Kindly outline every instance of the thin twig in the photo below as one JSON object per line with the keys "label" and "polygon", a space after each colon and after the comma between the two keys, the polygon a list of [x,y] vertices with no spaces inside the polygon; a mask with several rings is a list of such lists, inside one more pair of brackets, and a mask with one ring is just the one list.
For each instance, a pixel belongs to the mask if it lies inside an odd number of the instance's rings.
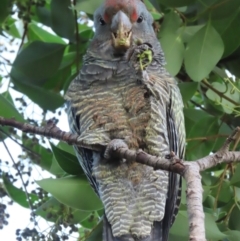
{"label": "thin twig", "polygon": [[1,128],[0,127],[0,132],[2,132],[5,136],[9,138],[17,144],[22,148],[26,150],[28,152],[36,156],[36,157],[40,157],[41,156],[37,153],[31,150],[31,149],[20,143],[18,141],[11,137],[11,135],[10,135]]}
{"label": "thin twig", "polygon": [[[10,158],[13,163],[15,168],[16,168],[18,174],[21,180],[25,193],[29,206],[32,212],[33,213],[34,213],[33,211],[33,207],[28,194],[24,181],[21,173],[15,161],[14,160],[14,159],[11,154],[4,140],[2,141],[5,148]],[[37,222],[34,219],[35,223]]]}
{"label": "thin twig", "polygon": [[188,138],[187,137],[186,142],[193,141],[205,141],[213,139],[221,138],[225,138],[229,136],[225,134],[218,134],[216,135],[209,136],[203,137],[198,137]]}
{"label": "thin twig", "polygon": [[79,31],[78,24],[76,5],[77,4],[76,0],[73,0],[74,10],[75,27],[76,31],[75,35],[76,39],[76,67],[78,73],[79,71],[79,55],[80,57],[79,50]]}
{"label": "thin twig", "polygon": [[239,105],[240,104],[234,101],[223,93],[219,91],[216,89],[205,80],[203,80],[202,83],[210,89],[221,97],[225,99],[236,106],[237,106]]}
{"label": "thin twig", "polygon": [[[25,20],[24,23],[24,31],[22,36],[20,45],[19,46],[18,52],[20,51],[24,43],[24,41],[28,31],[28,26],[29,22]],[[30,14],[32,4],[31,0],[29,2],[29,4],[27,9],[27,13]]]}

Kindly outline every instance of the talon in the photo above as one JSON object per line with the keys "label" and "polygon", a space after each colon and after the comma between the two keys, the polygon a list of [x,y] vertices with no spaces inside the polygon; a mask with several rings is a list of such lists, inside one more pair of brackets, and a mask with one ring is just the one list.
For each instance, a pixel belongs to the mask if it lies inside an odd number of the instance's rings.
{"label": "talon", "polygon": [[170,159],[170,160],[173,165],[177,163],[183,163],[183,160],[181,159],[179,159],[179,157],[175,155],[176,154],[172,151],[171,150],[170,154],[166,155],[165,157],[166,159]]}
{"label": "talon", "polygon": [[104,158],[108,160],[113,159],[114,159],[118,158],[118,154],[117,156],[116,151],[117,150],[120,148],[126,148],[128,147],[126,143],[121,139],[115,139],[111,141],[106,148],[104,155]]}

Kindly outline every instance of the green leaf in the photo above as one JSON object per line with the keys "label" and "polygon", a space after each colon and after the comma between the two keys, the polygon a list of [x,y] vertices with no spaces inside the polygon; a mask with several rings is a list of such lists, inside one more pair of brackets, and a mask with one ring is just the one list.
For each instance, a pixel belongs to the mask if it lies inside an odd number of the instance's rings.
{"label": "green leaf", "polygon": [[[60,65],[66,45],[53,43],[47,43],[36,41],[30,44],[18,54],[13,64],[13,69],[11,72],[11,76],[13,76],[15,83],[16,81],[27,82],[27,84],[32,84],[41,86],[45,79],[52,76],[57,70]],[[22,73],[32,80],[31,81],[22,79],[20,79]],[[20,76],[17,74],[20,73]]]}
{"label": "green leaf", "polygon": [[98,223],[99,221],[99,217],[97,212],[96,211],[94,212],[84,220],[81,223],[80,221],[80,225],[84,227],[84,228],[91,229],[95,227]]}
{"label": "green leaf", "polygon": [[17,110],[14,105],[12,101],[9,101],[7,97],[10,95],[9,92],[5,92],[1,94],[0,95],[0,116],[4,117],[5,118],[14,118],[19,121],[23,121],[24,120],[22,116]]}
{"label": "green leaf", "polygon": [[[179,211],[178,215],[175,222],[170,230],[170,236],[169,241],[185,241],[189,239],[188,215],[186,211]],[[222,239],[227,236],[224,233],[220,232],[214,220],[213,216],[207,213],[205,213],[205,221],[206,235],[208,240],[216,240]]]}
{"label": "green leaf", "polygon": [[240,233],[240,231],[232,230],[230,230],[223,233],[226,235],[227,235],[228,241],[239,241]]}
{"label": "green leaf", "polygon": [[39,21],[45,25],[49,27],[52,27],[51,12],[50,8],[51,10],[50,3],[47,1],[46,1],[44,6],[40,7],[36,7],[36,16],[38,17],[38,21]]}
{"label": "green leaf", "polygon": [[[4,186],[6,191],[8,194],[12,199],[14,201],[20,205],[26,208],[30,208],[31,207],[29,204],[28,199],[26,193],[22,190],[16,187],[6,178],[6,174],[5,173],[2,177]],[[30,200],[31,204],[32,204],[39,199],[37,195],[28,193],[28,196]]]}
{"label": "green leaf", "polygon": [[180,83],[178,84],[183,100],[184,104],[185,103],[191,99],[191,98],[197,90],[198,84],[199,83],[190,82],[186,82],[184,83]]}
{"label": "green leaf", "polygon": [[233,175],[230,182],[231,182],[231,184],[235,186],[240,187],[240,164],[237,164],[237,166]]}
{"label": "green leaf", "polygon": [[63,90],[68,79],[71,75],[71,73],[72,65],[71,67],[70,65],[63,69],[59,69],[55,74],[44,83],[43,88],[49,90],[51,90],[55,92],[59,93]]}
{"label": "green leaf", "polygon": [[214,135],[218,132],[219,128],[218,119],[212,116],[206,116],[208,117],[201,118],[192,126],[191,130],[188,134],[187,138],[192,141],[189,141],[187,146],[186,153],[187,159],[194,160],[209,154],[213,149],[216,141],[215,139],[203,140],[194,140],[194,138],[202,138]]}
{"label": "green leaf", "polygon": [[213,215],[206,213],[205,214],[205,224],[206,232],[206,236],[208,240],[212,239],[217,240],[225,238],[227,236],[224,233],[220,232],[220,231],[217,226],[214,219]]}
{"label": "green leaf", "polygon": [[239,26],[240,18],[240,11],[235,11],[226,18],[222,19],[223,18],[213,21],[213,25],[219,33],[224,43],[224,52],[223,57],[229,56],[231,54],[240,46],[240,30]]}
{"label": "green leaf", "polygon": [[51,162],[51,166],[49,172],[52,173],[58,177],[61,177],[66,175],[66,173],[61,167],[58,163],[55,157],[53,155]]}
{"label": "green leaf", "polygon": [[219,193],[218,192],[219,191],[217,186],[213,188],[212,189],[212,196],[217,197],[217,192],[219,196],[218,197],[218,202],[228,203],[228,202],[234,198],[234,192],[232,186],[231,186],[229,181],[225,181],[225,179],[222,183],[221,189]]}
{"label": "green leaf", "polygon": [[182,22],[180,18],[176,13],[172,11],[169,14],[165,15],[162,27],[161,26],[160,36],[160,40],[165,56],[167,64],[166,63],[166,68],[169,72],[171,75],[175,76],[179,71],[181,67],[183,61],[184,51],[184,46],[182,41],[181,36],[177,31],[178,28]]}
{"label": "green leaf", "polygon": [[223,40],[225,47],[224,53],[223,57],[229,56],[231,54],[240,46],[240,30],[239,26],[240,20],[240,11],[239,11],[237,16],[235,17],[231,23],[231,25],[227,28],[225,32],[223,32],[221,36]]}
{"label": "green leaf", "polygon": [[[28,155],[32,162],[45,170],[50,171],[50,170],[52,163],[53,154],[50,149],[48,149],[44,147],[38,143],[34,142],[32,139],[27,136],[23,135],[22,142],[24,146],[30,149],[33,153],[30,153],[29,151]],[[56,173],[51,173],[54,174]]]}
{"label": "green leaf", "polygon": [[165,33],[166,32],[176,32],[181,25],[182,24],[182,20],[181,19],[177,13],[173,11],[172,11],[164,16],[164,20],[161,26],[161,31],[159,33],[160,39]]}
{"label": "green leaf", "polygon": [[78,53],[74,52],[72,52],[64,54],[61,64],[59,68],[59,69],[63,69],[70,65],[72,65],[75,59],[76,59],[76,54]]}
{"label": "green leaf", "polygon": [[158,2],[167,6],[172,7],[180,7],[190,5],[195,3],[195,0],[158,0]]}
{"label": "green leaf", "polygon": [[50,142],[52,150],[57,161],[60,166],[65,172],[69,174],[74,175],[84,174],[84,173],[76,156],[71,154],[70,153],[60,149],[55,146],[51,143]]}
{"label": "green leaf", "polygon": [[146,7],[151,14],[154,20],[158,20],[162,18],[164,15],[163,13],[158,12],[151,2],[149,0],[145,0],[144,3],[146,6]]}
{"label": "green leaf", "polygon": [[192,26],[183,26],[178,29],[178,33],[181,34],[182,39],[184,43],[188,43],[195,34],[202,28],[203,28],[203,25],[196,25]]}
{"label": "green leaf", "polygon": [[77,2],[76,8],[78,11],[82,11],[88,14],[93,15],[95,11],[104,1],[105,0],[82,0]]}
{"label": "green leaf", "polygon": [[61,4],[59,4],[59,0],[52,0],[51,3],[51,11],[52,29],[60,36],[69,39],[72,43],[75,39],[74,33],[75,29],[75,21],[73,11],[71,8],[71,1],[69,0],[61,0]]}
{"label": "green leaf", "polygon": [[86,211],[90,211],[102,209],[102,203],[94,192],[90,185],[86,179],[84,175],[80,177],[68,177],[56,179],[45,179],[37,181],[38,185],[48,192],[49,192],[60,202],[68,206],[78,209]]}
{"label": "green leaf", "polygon": [[[231,114],[236,106],[231,102],[222,97],[221,95],[210,89],[208,89],[206,93],[206,95],[209,99],[213,101],[218,105],[220,104],[222,107],[225,113],[230,114]],[[239,104],[240,96],[239,92],[233,89],[231,84],[229,83],[226,84],[226,83],[213,82],[212,85],[213,88],[220,92],[225,96],[234,101]]]}
{"label": "green leaf", "polygon": [[10,8],[11,4],[11,1],[7,0],[1,0],[0,3],[0,25],[2,24],[7,17],[10,11],[11,7]]}
{"label": "green leaf", "polygon": [[200,81],[204,78],[213,70],[215,66],[221,58],[222,54],[223,54],[224,48],[223,42],[220,36],[217,32],[212,26],[209,21],[206,26],[200,29],[189,42],[186,50],[184,59],[186,70],[189,76],[195,81]]}
{"label": "green leaf", "polygon": [[65,102],[62,96],[52,91],[43,89],[43,88],[25,83],[19,82],[21,81],[15,81],[13,78],[12,80],[15,85],[15,89],[27,95],[31,100],[37,104],[42,108],[45,110],[49,110],[53,111],[62,106],[64,103]]}
{"label": "green leaf", "polygon": [[5,21],[5,25],[7,26],[4,31],[8,33],[11,36],[15,38],[17,38],[21,39],[21,33],[22,29],[21,24],[21,20],[17,20],[9,16],[8,17]]}
{"label": "green leaf", "polygon": [[240,215],[240,211],[238,207],[239,206],[235,206],[232,211],[229,219],[229,227],[230,229],[240,231],[240,221],[239,217]]}
{"label": "green leaf", "polygon": [[52,34],[48,31],[47,31],[41,27],[34,23],[30,23],[28,26],[28,30],[27,33],[29,40],[34,41],[40,41],[49,43],[53,43],[66,44],[64,40],[58,36]]}
{"label": "green leaf", "polygon": [[231,0],[229,1],[219,1],[215,4],[214,4],[210,7],[209,8],[212,20],[213,19],[221,19],[226,18],[231,15],[235,13],[237,11],[239,11],[239,0]]}
{"label": "green leaf", "polygon": [[86,239],[84,240],[87,241],[95,241],[97,240],[102,241],[102,233],[103,227],[103,223],[102,221],[98,223],[97,226],[94,227],[88,235]]}
{"label": "green leaf", "polygon": [[76,155],[75,150],[74,152],[73,146],[66,143],[67,142],[60,141],[57,146],[59,148],[64,151],[69,153],[73,155]]}
{"label": "green leaf", "polygon": [[184,116],[190,119],[194,122],[198,122],[200,119],[205,117],[205,118],[210,116],[210,115],[203,111],[198,109],[192,109],[188,108],[190,109],[184,109]]}

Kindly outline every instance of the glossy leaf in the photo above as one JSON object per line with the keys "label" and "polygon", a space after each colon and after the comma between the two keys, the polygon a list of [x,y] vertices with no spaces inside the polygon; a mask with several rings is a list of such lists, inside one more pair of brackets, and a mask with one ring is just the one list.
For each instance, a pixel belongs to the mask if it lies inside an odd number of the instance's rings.
{"label": "glossy leaf", "polygon": [[[39,166],[43,169],[50,172],[50,167],[51,169],[53,155],[50,149],[44,147],[38,143],[33,142],[33,140],[28,137],[24,136],[23,135],[22,141],[24,146],[31,150],[32,152],[28,154],[29,158],[31,159],[33,163]],[[51,174],[55,174],[57,173],[53,173]]]}
{"label": "glossy leaf", "polygon": [[233,197],[233,193],[234,191],[232,187],[228,181],[223,181],[225,182],[222,182],[221,190],[219,192],[218,187],[219,186],[212,188],[212,192],[211,194],[216,197],[216,196],[218,192],[218,202],[228,203],[232,198]]}
{"label": "glossy leaf", "polygon": [[64,51],[66,46],[62,44],[50,43],[44,43],[39,41],[35,41],[29,45],[18,54],[13,64],[13,69],[11,75],[14,79],[15,83],[17,81],[27,82],[23,79],[18,76],[18,72],[25,75],[31,79],[28,84],[41,85],[45,79],[53,75],[57,70],[61,62]]}
{"label": "glossy leaf", "polygon": [[149,12],[151,13],[154,20],[158,20],[162,18],[163,16],[163,14],[157,11],[153,4],[150,2],[152,1],[146,0],[144,2]]}
{"label": "glossy leaf", "polygon": [[19,121],[23,121],[24,120],[22,116],[17,110],[14,105],[12,101],[11,103],[6,97],[10,94],[7,92],[0,94],[0,116],[7,118],[14,118]]}
{"label": "glossy leaf", "polygon": [[[70,0],[61,0],[61,4],[60,5],[58,0],[52,0],[51,3],[51,11],[52,29],[60,36],[66,38],[72,42],[75,40],[74,31],[75,33],[75,24],[73,11]],[[64,21],[61,20],[64,19]]]}
{"label": "glossy leaf", "polygon": [[218,19],[214,21],[213,20],[213,25],[219,33],[224,43],[224,52],[223,57],[229,56],[231,54],[240,46],[240,30],[238,26],[239,26],[240,18],[240,10],[236,12],[232,12],[234,13],[227,16],[229,17],[223,19],[223,18]]}
{"label": "glossy leaf", "polygon": [[189,76],[195,81],[200,81],[208,75],[213,69],[222,56],[224,49],[223,41],[220,36],[217,32],[212,26],[210,21],[206,26],[200,29],[189,42],[186,49],[184,60],[186,70]]}
{"label": "glossy leaf", "polygon": [[45,30],[34,23],[30,23],[28,26],[28,36],[31,40],[32,41],[40,41],[50,43],[54,43],[65,44],[65,41],[61,38],[58,36],[54,35],[50,33],[48,32],[50,31]]}
{"label": "glossy leaf", "polygon": [[[213,82],[212,85],[213,88],[219,92],[223,94],[222,95],[227,97],[231,100],[236,101],[234,102],[239,103],[240,97],[240,93],[236,90],[234,90],[232,85],[228,83],[225,83]],[[230,114],[231,114],[236,106],[234,106],[236,105],[223,97],[218,93],[211,89],[208,89],[206,93],[206,96],[211,100],[215,102],[219,105],[219,103],[222,107],[225,113]]]}
{"label": "glossy leaf", "polygon": [[51,27],[52,23],[51,14],[51,10],[49,9],[51,9],[49,1],[46,1],[44,6],[40,6],[36,7],[36,14],[39,22],[40,22],[47,26]]}
{"label": "glossy leaf", "polygon": [[195,93],[197,89],[198,85],[199,84],[192,82],[187,83],[189,82],[185,83],[179,83],[179,85],[178,85],[181,92],[182,98],[183,98],[183,102],[185,103],[191,99],[191,98]]}
{"label": "glossy leaf", "polygon": [[164,17],[164,21],[162,27],[161,26],[160,39],[161,45],[163,49],[165,56],[167,64],[166,63],[166,68],[169,72],[173,76],[177,74],[179,71],[181,67],[183,61],[184,51],[185,49],[181,38],[181,34],[177,33],[177,30],[181,23],[181,19],[179,17],[176,13],[172,11]]}
{"label": "glossy leaf", "polygon": [[26,95],[34,102],[39,105],[42,109],[46,110],[50,110],[52,111],[63,105],[65,101],[64,100],[62,96],[52,91],[43,89],[43,88],[18,81],[13,80],[14,85],[15,83],[15,88],[19,91],[20,91]]}
{"label": "glossy leaf", "polygon": [[92,212],[86,219],[81,222],[80,221],[80,225],[84,227],[85,228],[89,229],[93,229],[99,222],[99,220],[100,220],[97,212],[95,211],[96,212]]}
{"label": "glossy leaf", "polygon": [[102,204],[96,195],[88,182],[84,175],[80,177],[70,177],[55,179],[44,179],[37,182],[43,189],[50,193],[60,202],[71,207],[82,210],[89,211],[95,210],[102,209]]}
{"label": "glossy leaf", "polygon": [[61,141],[60,141],[57,146],[59,148],[62,150],[64,150],[64,151],[69,153],[73,155],[77,155],[76,154],[74,150],[73,146]]}
{"label": "glossy leaf", "polygon": [[[188,215],[186,211],[179,211],[177,218],[174,224],[170,230],[170,236],[169,241],[173,241],[177,240],[180,241],[184,241],[188,240]],[[207,239],[218,240],[223,238],[227,236],[224,233],[220,232],[218,228],[212,215],[205,213],[205,223],[206,233]]]}
{"label": "glossy leaf", "polygon": [[240,167],[239,163],[236,167],[234,174],[231,179],[231,184],[235,186],[240,187]]}
{"label": "glossy leaf", "polygon": [[98,223],[97,226],[94,227],[89,234],[86,239],[86,241],[94,241],[98,240],[101,241],[102,239],[103,221],[102,223],[102,221]]}
{"label": "glossy leaf", "polygon": [[104,1],[105,0],[82,0],[77,2],[76,8],[78,11],[82,11],[88,14],[93,15],[95,11]]}
{"label": "glossy leaf", "polygon": [[0,3],[0,25],[2,24],[8,15],[10,11],[10,3],[12,3],[8,0],[1,0]]}
{"label": "glossy leaf", "polygon": [[5,31],[11,36],[15,38],[19,38],[20,40],[21,36],[21,33],[23,29],[20,21],[13,18],[9,16],[5,21],[6,26],[8,26]]}
{"label": "glossy leaf", "polygon": [[51,147],[55,157],[57,161],[60,166],[65,172],[69,174],[74,175],[84,174],[82,169],[76,156],[62,150],[52,144],[51,143]]}
{"label": "glossy leaf", "polygon": [[211,16],[214,19],[222,19],[227,17],[233,14],[237,11],[239,11],[239,0],[224,1],[220,0],[221,1],[216,2],[216,4],[213,4],[211,8],[209,8]]}
{"label": "glossy leaf", "polygon": [[209,154],[213,149],[215,144],[215,139],[200,139],[202,138],[211,136],[218,132],[219,129],[218,120],[211,116],[207,116],[209,117],[201,118],[192,126],[191,130],[187,137],[189,141],[188,142],[186,153],[187,159],[194,160]]}
{"label": "glossy leaf", "polygon": [[240,211],[238,207],[239,206],[235,206],[232,211],[229,219],[229,227],[230,229],[240,231],[240,218],[239,220]]}
{"label": "glossy leaf", "polygon": [[232,230],[231,230],[224,232],[225,236],[226,234],[228,238],[228,241],[239,241],[240,233],[240,231]]}
{"label": "glossy leaf", "polygon": [[178,33],[181,34],[182,39],[184,43],[188,43],[191,39],[200,29],[204,27],[204,25],[187,26],[183,25],[185,26],[183,26],[178,29]]}

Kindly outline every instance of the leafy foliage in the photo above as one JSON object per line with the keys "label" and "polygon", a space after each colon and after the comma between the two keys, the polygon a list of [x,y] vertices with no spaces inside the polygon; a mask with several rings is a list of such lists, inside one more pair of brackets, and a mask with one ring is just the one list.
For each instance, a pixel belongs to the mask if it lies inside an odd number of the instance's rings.
{"label": "leafy foliage", "polygon": [[[240,0],[144,0],[155,21],[154,26],[166,58],[166,68],[178,80],[183,99],[187,139],[186,160],[193,160],[214,152],[223,145],[224,140],[240,122],[240,20]],[[11,70],[8,76],[0,67],[0,86],[8,86],[0,93],[0,115],[6,117],[41,125],[45,123],[47,114],[63,107],[64,101],[63,96],[70,82],[78,74],[87,45],[93,34],[93,30],[89,23],[97,6],[101,4],[102,0],[64,0],[60,2],[56,0],[0,0],[0,26],[2,39],[7,42],[18,39],[18,52],[13,62],[0,56],[1,67],[10,64]],[[18,178],[1,169],[0,197],[4,198],[9,197],[15,202],[32,210],[32,220],[38,215],[47,220],[53,222],[53,227],[48,235],[49,240],[66,240],[67,236],[59,232],[65,227],[70,227],[70,232],[77,232],[80,240],[101,240],[101,225],[100,218],[103,214],[102,205],[85,178],[72,149],[64,143],[52,144],[50,150],[43,139],[16,132],[10,128],[0,127],[0,139],[4,145],[7,137],[22,143],[22,154],[11,169],[19,171],[24,180],[31,177],[31,168],[36,165],[55,177],[37,181],[40,187],[29,193],[13,184]],[[206,233],[208,240],[237,241],[240,236],[240,167],[236,164],[218,166],[202,173]],[[188,229],[185,194],[183,189],[180,211],[176,221],[171,230],[170,240],[188,240]],[[47,240],[40,231],[27,229],[17,233],[19,238],[34,237],[38,240]],[[42,117],[38,120],[29,117],[25,112],[29,103],[39,106],[42,111]],[[2,214],[0,228],[7,223],[6,205],[0,206]],[[23,96],[14,101],[11,96],[12,89],[20,92]],[[237,150],[237,140],[232,149]],[[23,188],[28,185],[22,181]]]}

